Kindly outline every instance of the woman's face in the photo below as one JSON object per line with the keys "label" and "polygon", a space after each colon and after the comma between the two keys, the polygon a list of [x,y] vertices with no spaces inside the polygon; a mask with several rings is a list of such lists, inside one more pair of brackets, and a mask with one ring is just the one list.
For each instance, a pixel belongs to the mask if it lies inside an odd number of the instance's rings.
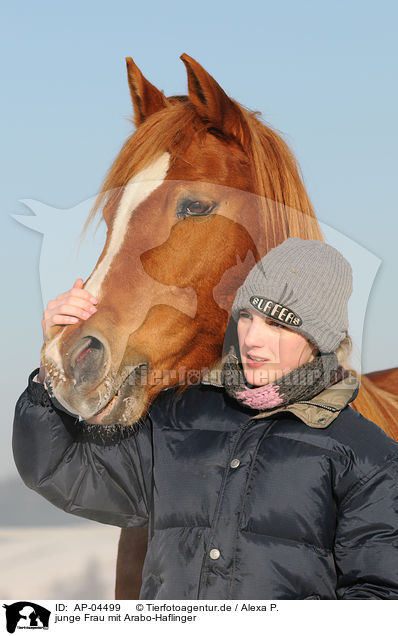
{"label": "woman's face", "polygon": [[247,309],[240,312],[237,328],[240,352],[245,377],[247,382],[255,386],[261,386],[278,380],[281,376],[285,375],[294,369],[314,359],[317,350],[303,335],[251,310]]}

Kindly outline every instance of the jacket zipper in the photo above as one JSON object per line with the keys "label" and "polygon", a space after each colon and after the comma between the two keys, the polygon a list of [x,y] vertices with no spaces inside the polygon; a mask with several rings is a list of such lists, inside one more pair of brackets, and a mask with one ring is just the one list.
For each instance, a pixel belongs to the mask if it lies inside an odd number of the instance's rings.
{"label": "jacket zipper", "polygon": [[257,458],[260,447],[264,439],[268,437],[275,425],[275,421],[271,419],[271,422],[258,441],[255,449],[248,474],[246,480],[245,487],[242,499],[242,505],[239,513],[234,541],[232,558],[233,562],[232,567],[232,573],[230,577],[228,599],[232,597],[233,586],[237,582],[233,579],[235,578],[236,564],[236,546],[243,517],[246,504],[247,493]]}
{"label": "jacket zipper", "polygon": [[334,407],[328,406],[313,402],[314,401],[297,401],[296,404],[307,404],[316,406],[330,411],[335,412],[336,412],[342,409],[339,409]]}
{"label": "jacket zipper", "polygon": [[[226,483],[229,472],[228,464],[224,469],[224,473],[217,502],[215,511],[210,527],[209,539],[207,543],[206,550],[203,556],[202,561],[201,570],[199,578],[198,593],[197,598],[201,599],[201,593],[206,590],[204,579],[208,577],[208,567],[206,563],[208,556],[208,547],[211,546],[214,538],[216,528],[219,518],[220,509],[225,490]],[[249,426],[252,420],[251,417],[248,421],[244,422],[240,429],[236,433],[236,438],[229,456],[229,459],[235,456],[235,450],[244,432]]]}

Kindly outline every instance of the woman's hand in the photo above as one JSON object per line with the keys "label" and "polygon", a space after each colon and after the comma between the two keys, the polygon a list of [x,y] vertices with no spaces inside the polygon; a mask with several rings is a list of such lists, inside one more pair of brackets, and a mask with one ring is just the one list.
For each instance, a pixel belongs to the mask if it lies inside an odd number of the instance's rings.
{"label": "woman's hand", "polygon": [[[56,325],[66,325],[78,323],[79,319],[86,320],[98,310],[95,306],[98,302],[96,298],[86,290],[82,289],[83,281],[80,277],[74,283],[73,288],[64,293],[59,294],[56,299],[49,302],[43,314],[42,326],[44,343],[49,339],[49,329]],[[85,421],[91,423],[100,424],[106,412],[104,412]],[[40,367],[38,379],[40,383],[44,383],[45,375],[45,367]]]}
{"label": "woman's hand", "polygon": [[[79,319],[85,320],[95,313],[97,310],[95,306],[99,301],[87,291],[82,288],[84,281],[80,278],[75,281],[72,289],[58,295],[56,299],[49,302],[43,314],[42,326],[44,343],[49,339],[49,329],[56,325],[65,325],[77,323]],[[38,377],[39,382],[43,383],[45,376],[45,367],[41,366]]]}
{"label": "woman's hand", "polygon": [[73,288],[64,293],[59,294],[56,299],[49,302],[43,314],[42,326],[44,343],[49,339],[49,332],[50,328],[56,325],[68,325],[77,323],[79,319],[86,320],[98,310],[95,306],[99,301],[87,291],[82,289],[83,281],[80,277],[74,283]]}

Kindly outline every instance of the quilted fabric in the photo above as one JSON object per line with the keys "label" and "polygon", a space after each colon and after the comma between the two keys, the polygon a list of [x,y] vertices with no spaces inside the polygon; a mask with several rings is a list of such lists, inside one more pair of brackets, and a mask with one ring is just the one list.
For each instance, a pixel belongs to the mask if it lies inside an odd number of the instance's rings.
{"label": "quilted fabric", "polygon": [[321,428],[311,427],[289,410],[263,415],[235,401],[220,387],[202,384],[191,386],[178,398],[174,389],[161,391],[139,431],[117,442],[84,441],[73,417],[55,408],[44,396],[46,392],[41,385],[33,386],[34,371],[16,406],[13,442],[15,461],[25,483],[59,507],[72,514],[123,527],[149,525],[149,540],[140,599],[398,599],[398,445],[373,423],[345,405],[330,424]]}

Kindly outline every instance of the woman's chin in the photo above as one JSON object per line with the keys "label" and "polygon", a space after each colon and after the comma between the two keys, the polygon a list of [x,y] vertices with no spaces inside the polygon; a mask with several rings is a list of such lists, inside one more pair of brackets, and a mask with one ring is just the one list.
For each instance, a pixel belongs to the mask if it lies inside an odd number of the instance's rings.
{"label": "woman's chin", "polygon": [[283,374],[283,370],[269,369],[255,369],[245,368],[244,373],[246,382],[254,387],[263,386],[272,383],[276,382]]}
{"label": "woman's chin", "polygon": [[263,386],[269,383],[269,373],[265,371],[248,369],[244,371],[244,373],[246,382],[254,387]]}

